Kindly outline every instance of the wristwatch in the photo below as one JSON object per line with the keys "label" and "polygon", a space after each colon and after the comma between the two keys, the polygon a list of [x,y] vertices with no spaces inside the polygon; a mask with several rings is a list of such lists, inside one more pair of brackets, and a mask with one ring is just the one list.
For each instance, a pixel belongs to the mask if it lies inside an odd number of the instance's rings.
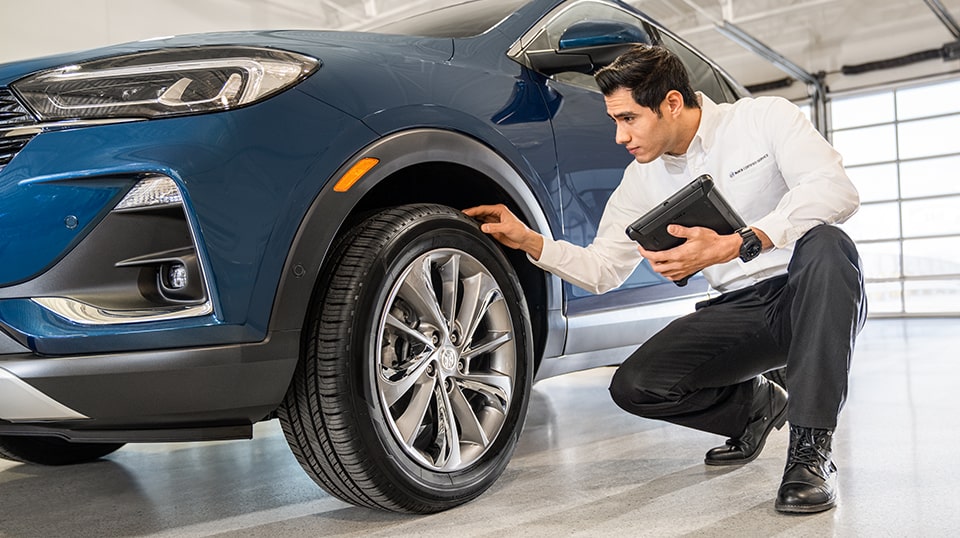
{"label": "wristwatch", "polygon": [[748,262],[757,257],[762,252],[762,244],[760,240],[752,229],[748,227],[744,227],[736,231],[742,237],[742,242],[739,253],[739,258],[744,262]]}

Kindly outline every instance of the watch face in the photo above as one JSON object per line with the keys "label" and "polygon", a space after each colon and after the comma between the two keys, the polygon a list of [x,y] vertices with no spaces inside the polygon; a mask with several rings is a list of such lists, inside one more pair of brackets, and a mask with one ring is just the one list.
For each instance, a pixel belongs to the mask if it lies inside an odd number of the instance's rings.
{"label": "watch face", "polygon": [[748,230],[745,232],[740,232],[743,239],[740,251],[740,257],[742,261],[746,262],[751,260],[758,256],[762,249],[762,245],[760,241],[752,231],[753,230]]}

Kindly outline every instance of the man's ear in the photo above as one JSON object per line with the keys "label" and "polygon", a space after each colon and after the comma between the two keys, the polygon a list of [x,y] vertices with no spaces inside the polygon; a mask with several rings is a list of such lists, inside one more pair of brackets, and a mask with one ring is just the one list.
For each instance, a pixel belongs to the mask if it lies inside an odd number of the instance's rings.
{"label": "man's ear", "polygon": [[677,117],[683,109],[685,103],[682,94],[676,90],[670,90],[667,94],[664,100],[664,104],[666,105],[666,113],[673,117]]}

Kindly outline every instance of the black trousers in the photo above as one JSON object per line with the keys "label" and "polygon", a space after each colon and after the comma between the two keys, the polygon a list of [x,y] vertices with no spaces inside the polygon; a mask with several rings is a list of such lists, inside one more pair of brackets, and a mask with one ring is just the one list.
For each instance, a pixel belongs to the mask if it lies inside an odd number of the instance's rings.
{"label": "black trousers", "polygon": [[750,287],[727,293],[697,305],[696,311],[671,323],[639,348],[616,372],[609,387],[614,401],[626,411],[643,417],[659,419],[728,437],[738,437],[747,428],[759,374],[785,366],[788,395],[787,419],[795,426],[833,429],[847,393],[848,376],[855,339],[866,318],[866,304],[860,260],[854,242],[836,226],[822,225],[811,229],[798,241],[786,275],[770,278]]}

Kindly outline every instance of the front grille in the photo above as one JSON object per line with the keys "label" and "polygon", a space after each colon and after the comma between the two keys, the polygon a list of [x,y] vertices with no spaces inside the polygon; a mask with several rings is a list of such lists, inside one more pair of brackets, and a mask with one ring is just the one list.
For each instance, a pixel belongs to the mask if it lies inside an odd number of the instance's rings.
{"label": "front grille", "polygon": [[35,119],[31,115],[16,98],[10,90],[6,88],[0,88],[0,128],[28,125],[35,123]]}
{"label": "front grille", "polygon": [[32,138],[35,134],[16,134],[16,128],[35,124],[36,120],[16,98],[8,88],[0,88],[0,172]]}
{"label": "front grille", "polygon": [[30,135],[0,138],[0,172],[6,166],[27,143],[32,139],[34,135]]}

